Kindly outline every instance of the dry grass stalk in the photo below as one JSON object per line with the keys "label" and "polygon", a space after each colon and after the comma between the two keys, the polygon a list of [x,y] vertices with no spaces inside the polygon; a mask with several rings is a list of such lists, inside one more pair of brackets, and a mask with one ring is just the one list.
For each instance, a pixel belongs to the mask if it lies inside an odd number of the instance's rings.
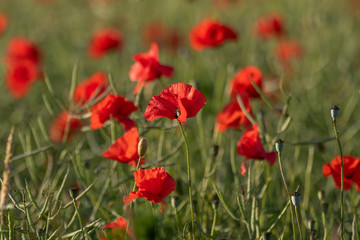
{"label": "dry grass stalk", "polygon": [[10,160],[12,155],[11,149],[13,140],[14,127],[12,127],[9,136],[7,140],[6,153],[4,163],[4,167],[2,185],[0,199],[0,206],[1,224],[3,224],[4,220],[3,216],[10,187],[11,164]]}

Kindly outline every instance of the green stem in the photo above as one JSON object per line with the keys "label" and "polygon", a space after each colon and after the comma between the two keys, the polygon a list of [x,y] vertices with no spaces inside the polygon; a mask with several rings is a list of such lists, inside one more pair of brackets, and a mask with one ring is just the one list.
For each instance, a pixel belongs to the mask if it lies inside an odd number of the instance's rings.
{"label": "green stem", "polygon": [[73,203],[76,214],[78,218],[82,234],[84,240],[85,238],[86,240],[85,235],[82,223],[81,218],[78,212],[78,210],[76,204],[75,198],[71,197],[73,198]]}
{"label": "green stem", "polygon": [[323,239],[326,240],[327,238],[327,234],[326,221],[326,217],[324,212],[322,212],[322,218],[324,231],[324,235]]}
{"label": "green stem", "polygon": [[336,119],[333,119],[333,126],[335,134],[339,149],[341,158],[341,240],[344,240],[344,180],[343,163],[343,157],[342,148],[340,142],[336,125]]}
{"label": "green stem", "polygon": [[214,210],[214,214],[212,226],[211,231],[211,236],[215,235],[214,234],[216,224],[217,212],[215,208]]}
{"label": "green stem", "polygon": [[291,204],[291,196],[288,190],[287,184],[286,182],[284,173],[281,161],[281,152],[278,152],[278,158],[280,170],[281,174],[285,189],[287,193],[288,197],[288,201],[290,202],[290,207],[289,205],[291,212],[292,225],[293,233],[293,239],[296,240],[296,232],[294,220],[294,215],[293,210]]}
{"label": "green stem", "polygon": [[301,225],[300,217],[299,216],[300,214],[298,210],[297,206],[295,206],[295,212],[298,225],[298,229],[300,234],[300,239],[303,240],[302,230]]}
{"label": "green stem", "polygon": [[191,177],[191,169],[189,153],[189,148],[187,139],[185,134],[181,123],[179,122],[178,121],[180,129],[185,142],[186,149],[187,167],[188,180],[189,198],[190,208],[191,212],[192,228],[191,230],[192,234],[192,239],[195,239],[195,233],[194,235],[195,225],[195,220],[194,213],[192,196]]}

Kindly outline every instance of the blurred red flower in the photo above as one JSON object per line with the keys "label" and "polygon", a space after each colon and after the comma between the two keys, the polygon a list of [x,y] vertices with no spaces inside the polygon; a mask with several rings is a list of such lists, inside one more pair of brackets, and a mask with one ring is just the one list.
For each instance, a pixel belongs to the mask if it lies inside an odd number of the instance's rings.
{"label": "blurred red flower", "polygon": [[135,199],[140,198],[144,198],[154,203],[161,203],[160,211],[163,212],[166,210],[167,205],[163,198],[167,197],[170,193],[176,189],[176,183],[174,179],[161,167],[155,167],[151,169],[141,169],[134,172],[135,181],[137,186],[138,190],[130,193],[129,196],[124,198],[123,200],[126,205]]}
{"label": "blurred red flower", "polygon": [[74,92],[74,101],[77,103],[82,105],[86,103],[87,101],[96,97],[95,94],[98,96],[99,95],[105,91],[108,86],[105,73],[100,72],[96,72],[91,76],[77,85]]}
{"label": "blurred red flower", "polygon": [[92,37],[88,50],[89,55],[94,59],[98,59],[102,57],[107,53],[114,50],[120,49],[123,43],[123,41],[122,34],[116,29],[111,28],[109,29],[103,29],[96,32]]}
{"label": "blurred red flower", "polygon": [[39,50],[37,46],[36,46],[31,42],[27,39],[22,37],[16,37],[11,39],[8,45],[5,59],[7,66],[18,63],[20,61],[28,61],[34,64],[40,64],[41,59],[41,55]]}
{"label": "blurred red flower", "polygon": [[21,62],[11,64],[7,67],[7,71],[5,79],[6,85],[12,95],[16,98],[20,98],[24,97],[27,93],[32,84],[35,82],[39,75],[37,66],[34,64],[28,61],[19,61]]}
{"label": "blurred red flower", "polygon": [[144,43],[146,46],[150,45],[155,42],[160,46],[166,47],[167,48],[174,52],[179,48],[181,44],[181,40],[180,36],[177,32],[176,30],[165,27],[163,23],[159,22],[151,22],[144,27],[142,33]]}
{"label": "blurred red flower", "polygon": [[236,32],[228,26],[211,19],[206,19],[201,22],[193,27],[190,33],[189,39],[191,45],[194,50],[200,51],[206,48],[210,48],[215,47],[221,45],[226,41],[231,40],[236,40],[237,36]]}
{"label": "blurred red flower", "polygon": [[175,119],[182,123],[186,121],[187,118],[195,117],[196,115],[206,103],[206,99],[204,95],[193,87],[189,85],[182,83],[175,83],[165,88],[159,95],[152,97],[148,105],[144,114],[145,119],[149,121],[162,117],[166,117],[172,120]]}
{"label": "blurred red flower", "polygon": [[299,42],[292,40],[284,40],[279,42],[276,48],[276,54],[280,61],[286,65],[289,65],[292,59],[301,58],[302,56],[302,48]]}
{"label": "blurred red flower", "polygon": [[126,235],[127,225],[128,225],[124,217],[119,217],[116,221],[108,223],[102,228],[103,230],[110,229],[111,229],[111,233],[107,233],[106,238],[104,233],[101,234],[100,239],[101,240],[111,239],[112,240],[118,240],[125,239]]}
{"label": "blurred red flower", "polygon": [[123,125],[125,130],[127,130],[134,126],[134,122],[128,117],[130,114],[138,109],[131,100],[130,101],[123,97],[112,94],[108,94],[104,99],[92,107],[92,113],[90,119],[91,123],[90,128],[93,129],[97,129],[103,127],[103,124],[111,118],[116,119]]}
{"label": "blurred red flower", "polygon": [[0,14],[0,36],[6,29],[8,24],[8,20],[5,14],[1,13]]}
{"label": "blurred red flower", "polygon": [[[241,126],[246,127],[250,126],[252,124],[251,123],[241,109],[236,99],[234,99],[227,105],[226,105],[224,109],[217,115],[216,120],[217,126],[216,130],[220,132],[227,130],[229,128],[240,129]],[[246,94],[241,97],[247,111],[251,114],[252,114],[249,98]]]}
{"label": "blurred red flower", "polygon": [[241,174],[245,174],[246,172],[246,165],[245,167],[246,161],[247,161],[251,159],[256,160],[262,160],[266,159],[270,164],[271,166],[275,163],[276,159],[276,153],[274,152],[267,152],[265,151],[261,141],[260,138],[259,134],[258,125],[253,125],[250,127],[245,131],[240,139],[237,144],[237,153],[240,155],[245,157],[245,161],[242,163],[241,168]]}
{"label": "blurred red flower", "polygon": [[66,112],[61,112],[52,122],[50,126],[50,138],[53,142],[58,143],[62,142],[64,135],[66,131],[66,128],[68,128],[68,134],[66,140],[67,141],[69,141],[76,132],[80,130],[82,126],[82,122],[78,119],[73,116],[72,116],[70,120],[69,119],[69,113],[65,111]]}
{"label": "blurred red flower", "polygon": [[129,77],[131,81],[138,81],[138,83],[134,90],[135,95],[144,84],[144,87],[147,83],[161,77],[162,76],[169,77],[173,76],[174,68],[172,67],[160,64],[159,59],[158,47],[157,43],[152,43],[151,48],[148,53],[139,53],[132,57],[135,62],[132,66],[129,73]]}
{"label": "blurred red flower", "polygon": [[251,98],[254,98],[261,97],[251,83],[251,79],[261,90],[262,86],[262,73],[260,69],[255,66],[247,66],[239,71],[231,81],[230,86],[231,84],[231,94],[234,98],[237,94],[241,95],[246,94]]}
{"label": "blurred red flower", "polygon": [[264,39],[272,37],[279,37],[283,35],[285,31],[284,28],[283,24],[283,20],[280,14],[276,13],[271,13],[260,18],[255,22],[254,27],[254,31],[257,37],[263,38]]}
{"label": "blurred red flower", "polygon": [[[352,186],[352,182],[355,184],[357,191],[360,191],[360,158],[355,157],[351,156],[343,156],[344,181],[344,190],[349,190]],[[324,176],[327,177],[332,176],[335,183],[335,188],[341,188],[341,158],[342,157],[338,156],[331,160],[331,163],[326,163],[323,167],[322,171]]]}
{"label": "blurred red flower", "polygon": [[[115,160],[119,162],[128,164],[136,168],[139,157],[138,151],[139,135],[139,134],[136,128],[137,127],[134,127],[127,131],[126,131],[124,135],[116,140],[116,142],[110,146],[108,150],[102,154],[103,157]],[[146,160],[142,158],[140,164],[144,163]]]}

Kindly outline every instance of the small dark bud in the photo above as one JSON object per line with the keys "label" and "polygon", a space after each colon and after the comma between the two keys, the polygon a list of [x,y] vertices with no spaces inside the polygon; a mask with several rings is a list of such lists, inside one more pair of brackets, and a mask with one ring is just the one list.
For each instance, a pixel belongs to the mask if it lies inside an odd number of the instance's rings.
{"label": "small dark bud", "polygon": [[308,219],[308,228],[310,231],[314,231],[315,229],[315,220],[314,219],[310,219],[309,221]]}
{"label": "small dark bud", "polygon": [[171,204],[173,208],[177,208],[180,204],[180,197],[176,196],[172,197],[171,198]]}
{"label": "small dark bud", "polygon": [[284,141],[280,139],[278,139],[275,143],[275,148],[278,153],[283,151],[283,149]]}
{"label": "small dark bud", "polygon": [[214,199],[212,202],[212,207],[214,211],[218,208],[219,204],[219,200],[218,199]]}
{"label": "small dark bud", "polygon": [[297,207],[298,206],[299,206],[301,201],[300,194],[298,192],[294,192],[291,196],[291,198],[293,205]]}
{"label": "small dark bud", "polygon": [[195,215],[198,211],[198,205],[196,200],[193,200],[193,206]]}
{"label": "small dark bud", "polygon": [[332,107],[331,107],[330,111],[332,119],[335,120],[337,118],[339,110],[341,110],[335,105]]}
{"label": "small dark bud", "polygon": [[79,189],[76,187],[71,188],[69,189],[69,193],[71,197],[71,198],[76,199],[78,195]]}
{"label": "small dark bud", "polygon": [[175,118],[177,119],[181,114],[180,108],[178,108],[176,109]]}
{"label": "small dark bud", "polygon": [[214,157],[215,158],[218,154],[219,146],[217,145],[213,145],[211,149],[211,153],[212,157]]}
{"label": "small dark bud", "polygon": [[138,153],[140,157],[144,156],[145,152],[146,154],[147,146],[148,146],[147,139],[145,138],[141,138],[138,144]]}
{"label": "small dark bud", "polygon": [[325,191],[321,190],[319,190],[317,194],[318,194],[318,198],[320,201],[324,201],[325,199]]}
{"label": "small dark bud", "polygon": [[264,232],[263,235],[263,239],[266,240],[270,240],[271,234],[271,232]]}
{"label": "small dark bud", "polygon": [[323,202],[321,205],[321,209],[322,213],[327,214],[328,208],[329,208],[329,204],[327,202]]}

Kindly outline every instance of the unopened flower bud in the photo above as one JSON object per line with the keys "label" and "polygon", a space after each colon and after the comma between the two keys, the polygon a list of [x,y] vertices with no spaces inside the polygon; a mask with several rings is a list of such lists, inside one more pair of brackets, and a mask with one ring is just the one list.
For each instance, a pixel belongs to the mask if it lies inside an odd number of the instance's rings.
{"label": "unopened flower bud", "polygon": [[278,153],[281,152],[282,152],[284,143],[284,141],[280,139],[278,139],[275,143],[275,148]]}
{"label": "unopened flower bud", "polygon": [[271,232],[264,232],[263,235],[263,239],[266,240],[270,240],[271,234]]}
{"label": "unopened flower bud", "polygon": [[332,119],[335,120],[337,118],[339,110],[341,110],[335,105],[332,107],[331,107],[330,111]]}
{"label": "unopened flower bud", "polygon": [[318,194],[318,198],[320,201],[324,201],[325,197],[325,191],[321,190],[319,190],[317,194]]}
{"label": "unopened flower bud", "polygon": [[322,213],[326,214],[328,210],[329,204],[327,202],[323,202],[321,205],[321,209]]}
{"label": "unopened flower bud", "polygon": [[315,220],[314,219],[310,219],[309,221],[308,219],[308,228],[310,231],[314,231],[315,229]]}
{"label": "unopened flower bud", "polygon": [[171,204],[173,208],[177,208],[180,204],[180,198],[177,196],[173,196],[175,197],[171,197]]}
{"label": "unopened flower bud", "polygon": [[212,207],[214,211],[218,208],[219,204],[219,200],[218,199],[214,199],[212,202]]}
{"label": "unopened flower bud", "polygon": [[295,207],[299,206],[301,201],[300,196],[301,195],[297,192],[294,192],[291,197],[292,202]]}
{"label": "unopened flower bud", "polygon": [[74,188],[69,189],[69,193],[71,197],[71,198],[76,199],[78,195],[79,189],[76,187],[72,187]]}
{"label": "unopened flower bud", "polygon": [[211,153],[212,157],[214,157],[215,158],[218,154],[219,146],[217,145],[213,145],[211,149]]}
{"label": "unopened flower bud", "polygon": [[145,152],[146,154],[147,147],[148,143],[147,145],[147,139],[145,138],[143,138],[139,141],[138,146],[138,153],[140,157],[144,156]]}
{"label": "unopened flower bud", "polygon": [[195,215],[198,211],[198,207],[197,200],[193,200],[193,208]]}

